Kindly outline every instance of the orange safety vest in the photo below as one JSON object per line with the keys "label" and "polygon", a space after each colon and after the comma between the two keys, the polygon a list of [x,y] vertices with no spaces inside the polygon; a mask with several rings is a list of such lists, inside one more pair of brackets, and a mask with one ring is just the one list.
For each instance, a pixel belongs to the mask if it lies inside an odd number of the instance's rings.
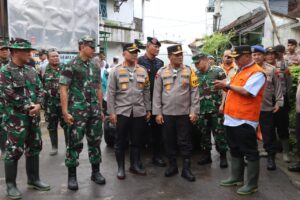
{"label": "orange safety vest", "polygon": [[[228,92],[225,105],[224,114],[228,115],[231,117],[238,119],[253,121],[258,121],[259,119],[260,112],[261,106],[264,90],[264,86],[263,86],[255,97],[249,96],[243,96],[237,93],[230,90]],[[236,75],[231,81],[231,85],[243,87],[246,83],[249,78],[254,74],[258,72],[263,72],[261,67],[257,64],[253,64],[253,65],[244,69],[240,72],[236,74]]]}

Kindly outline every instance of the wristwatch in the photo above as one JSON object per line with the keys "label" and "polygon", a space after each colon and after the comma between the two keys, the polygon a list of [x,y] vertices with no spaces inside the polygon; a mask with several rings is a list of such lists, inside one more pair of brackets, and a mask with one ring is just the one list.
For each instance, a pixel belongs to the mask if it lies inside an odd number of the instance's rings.
{"label": "wristwatch", "polygon": [[228,90],[232,89],[231,88],[230,85],[230,81],[227,81],[226,83],[226,87],[224,87]]}

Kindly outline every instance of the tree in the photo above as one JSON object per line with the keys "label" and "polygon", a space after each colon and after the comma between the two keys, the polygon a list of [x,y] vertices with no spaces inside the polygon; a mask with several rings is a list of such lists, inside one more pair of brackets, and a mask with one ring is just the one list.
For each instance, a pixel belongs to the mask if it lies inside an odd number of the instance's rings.
{"label": "tree", "polygon": [[201,52],[206,53],[212,55],[219,58],[224,51],[232,46],[230,41],[234,34],[233,32],[226,34],[215,32],[215,33],[209,36],[205,36],[203,40],[204,45],[199,49],[200,51]]}

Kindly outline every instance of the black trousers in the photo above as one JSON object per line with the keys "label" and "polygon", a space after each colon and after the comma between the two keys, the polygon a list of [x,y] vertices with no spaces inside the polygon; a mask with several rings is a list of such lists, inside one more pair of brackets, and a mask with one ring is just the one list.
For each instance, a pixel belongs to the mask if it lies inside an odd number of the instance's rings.
{"label": "black trousers", "polygon": [[275,119],[274,115],[272,111],[261,111],[260,113],[260,117],[259,121],[263,139],[264,148],[270,155],[276,153],[276,142],[275,123]]}
{"label": "black trousers", "polygon": [[298,154],[300,157],[300,113],[297,113],[296,116],[296,132],[297,144]]}
{"label": "black trousers", "polygon": [[236,127],[232,127],[226,126],[227,137],[228,145],[230,149],[231,156],[239,158],[243,158],[245,156],[247,160],[252,161],[260,160],[259,159],[258,147],[256,137],[256,130],[250,125],[245,123],[241,125]]}
{"label": "black trousers", "polygon": [[117,115],[116,135],[115,142],[115,151],[118,152],[124,152],[127,141],[128,136],[129,134],[130,146],[131,148],[135,148],[140,149],[142,144],[142,139],[144,135],[143,134],[145,126],[145,117],[134,117],[132,116],[128,117],[121,115]]}
{"label": "black trousers", "polygon": [[279,108],[281,109],[276,113],[275,114],[275,126],[278,135],[281,140],[284,140],[289,138],[289,112],[290,108],[288,95],[287,97],[285,94],[284,99],[284,106]]}
{"label": "black trousers", "polygon": [[151,141],[153,156],[159,156],[161,154],[162,150],[163,143],[162,134],[162,126],[156,123],[155,118],[157,116],[151,116],[151,118],[148,125],[149,125],[151,137]]}
{"label": "black trousers", "polygon": [[189,116],[187,115],[176,116],[164,115],[163,117],[164,121],[163,128],[163,139],[165,147],[166,153],[168,159],[174,159],[176,158],[177,150],[177,145],[183,158],[189,158],[191,157],[192,149],[191,134],[190,129],[191,125],[190,123]]}

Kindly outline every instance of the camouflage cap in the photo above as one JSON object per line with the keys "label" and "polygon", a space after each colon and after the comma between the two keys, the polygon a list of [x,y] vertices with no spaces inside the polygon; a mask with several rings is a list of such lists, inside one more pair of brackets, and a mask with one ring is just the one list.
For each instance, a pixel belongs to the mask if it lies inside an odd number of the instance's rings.
{"label": "camouflage cap", "polygon": [[192,61],[193,59],[192,63],[195,64],[199,62],[200,62],[201,59],[208,58],[208,54],[204,53],[200,53],[192,57]]}
{"label": "camouflage cap", "polygon": [[13,38],[10,40],[9,49],[13,49],[28,50],[35,50],[34,47],[33,49],[31,43],[27,40],[20,38]]}
{"label": "camouflage cap", "polygon": [[9,46],[9,42],[6,40],[0,39],[0,50],[6,48],[10,47]]}
{"label": "camouflage cap", "polygon": [[95,47],[99,46],[101,45],[97,45],[96,42],[95,38],[91,37],[93,36],[86,35],[79,39],[78,43],[79,45],[84,44],[90,46],[92,48],[97,48]]}
{"label": "camouflage cap", "polygon": [[209,54],[209,55],[206,56],[208,57],[206,58],[211,59],[215,60],[215,57],[214,56]]}

